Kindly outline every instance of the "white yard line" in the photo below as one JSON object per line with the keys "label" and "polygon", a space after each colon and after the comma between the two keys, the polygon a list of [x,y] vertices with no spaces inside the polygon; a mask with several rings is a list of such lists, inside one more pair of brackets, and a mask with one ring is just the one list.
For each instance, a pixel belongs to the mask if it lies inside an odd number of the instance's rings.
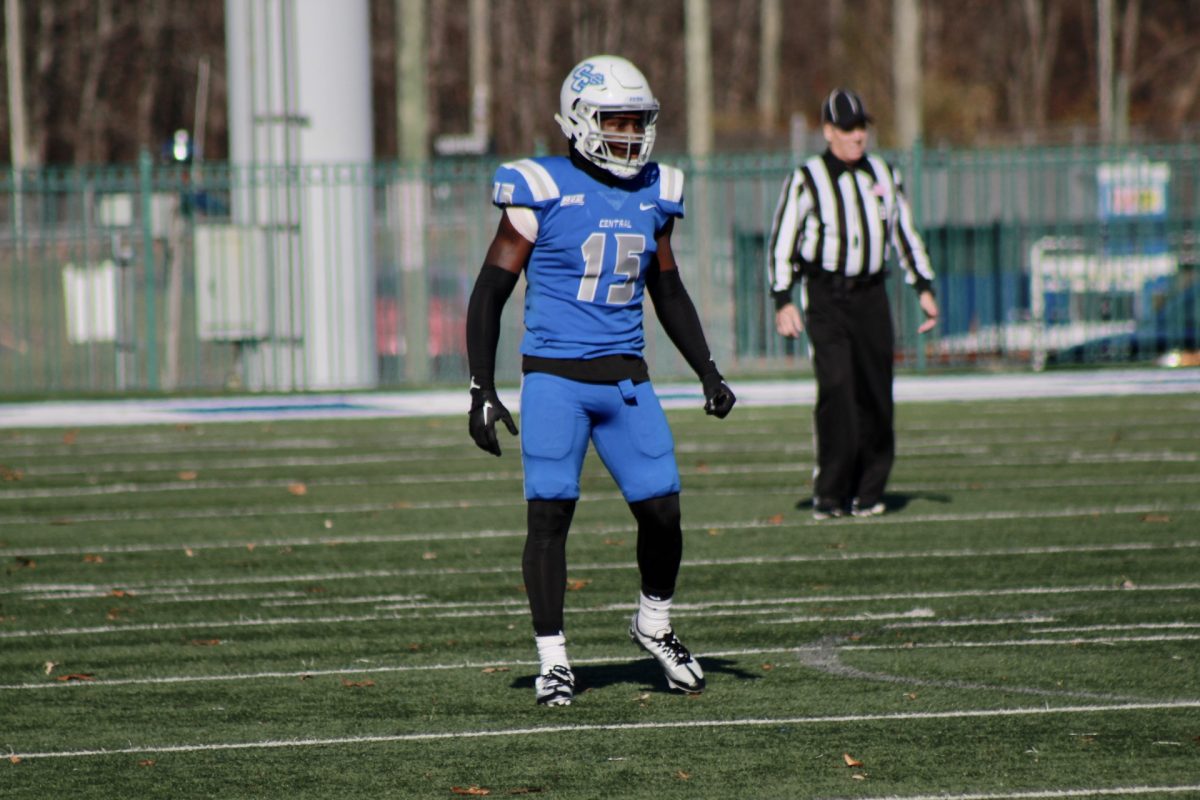
{"label": "white yard line", "polygon": [[1180,630],[1200,629],[1200,623],[1180,622],[1162,622],[1158,623],[1114,624],[1071,627],[1035,627],[1030,629],[1032,633],[1082,633],[1102,631],[1155,630],[1159,629]]}
{"label": "white yard line", "polygon": [[[1090,553],[1121,553],[1167,551],[1184,552],[1200,548],[1200,539],[1170,542],[1134,542],[1097,545],[1063,545],[1017,548],[965,548],[899,552],[873,551],[861,553],[845,552],[685,560],[684,568],[719,567],[788,563],[835,563],[865,561],[911,560],[1042,556]],[[106,594],[116,587],[131,592],[169,589],[189,589],[193,587],[296,582],[306,583],[384,577],[425,577],[459,575],[501,574],[521,571],[520,563],[503,566],[471,567],[433,567],[353,572],[265,575],[236,578],[189,579],[143,583],[41,584],[34,582],[0,587],[0,595],[61,592],[66,594],[90,591]],[[636,562],[591,562],[572,565],[571,573],[636,569]],[[12,554],[29,557],[64,554],[49,548],[31,551],[14,549]],[[175,544],[162,549],[182,553],[189,549],[199,551],[206,548],[200,545]],[[69,554],[106,553],[103,548],[71,548]],[[347,544],[349,539],[333,538],[319,542],[324,545]],[[269,544],[254,544],[255,547],[284,546],[277,541]],[[237,549],[246,549],[247,543],[233,545]],[[509,535],[492,531],[491,536]]]}
{"label": "white yard line", "polygon": [[[149,677],[98,679],[87,681],[53,681],[0,685],[0,691],[66,690],[87,687],[96,688],[138,685],[160,685],[218,683],[280,679],[307,679],[315,677],[443,671],[527,668],[536,667],[538,662],[531,660],[494,660],[428,664],[401,664],[374,666],[363,664],[334,668],[199,675],[176,675]],[[811,650],[832,651],[883,649],[905,650],[914,648],[903,645],[892,645],[876,648],[844,644],[822,644],[818,645],[794,645],[764,648],[747,648],[695,653],[699,659],[739,658],[793,654]],[[1027,645],[1076,647],[1082,644],[1143,643],[1147,641],[1178,641],[1178,638],[1134,637],[1118,640],[1108,638],[1088,640],[1071,639],[1055,640],[1021,640],[990,643],[986,642],[964,643],[968,646],[986,647],[991,644],[1001,647]],[[629,662],[627,655],[571,659],[576,667]],[[857,616],[841,618],[856,621],[860,619],[878,619],[884,615]],[[1190,641],[1200,637],[1183,637]]]}
{"label": "white yard line", "polygon": [[[0,526],[17,525],[76,525],[93,522],[175,521],[188,519],[249,518],[268,516],[322,516],[331,520],[340,515],[386,512],[401,513],[405,511],[473,508],[526,507],[525,499],[518,493],[516,497],[464,501],[461,497],[432,502],[415,502],[399,501],[320,506],[272,506],[241,508],[204,508],[168,513],[157,511],[125,511],[78,514],[43,514],[0,517]],[[1012,520],[1016,519],[1089,517],[1112,514],[1191,512],[1200,511],[1200,503],[1157,503],[953,514],[890,514],[865,520],[855,519],[815,521],[805,514],[785,518],[787,525],[836,529],[837,525],[852,524],[880,525]],[[620,492],[583,492],[580,502],[623,501]],[[704,489],[707,497],[745,497],[745,489]],[[771,490],[755,490],[757,495],[794,497],[798,492],[794,487]],[[752,526],[761,528],[778,526],[759,520]],[[693,523],[685,527],[690,530],[702,527]],[[730,527],[727,523],[704,527]],[[629,530],[633,524],[619,528]]]}
{"label": "white yard line", "polygon": [[840,798],[823,798],[819,800],[1057,800],[1061,798],[1120,797],[1157,794],[1180,794],[1189,793],[1200,796],[1200,784],[1184,785],[1107,787],[1077,788],[1072,789],[1012,791],[977,793],[948,793],[913,795],[889,795],[859,796]]}
{"label": "white yard line", "polygon": [[[285,488],[296,482],[291,477],[247,480],[175,480],[159,482],[118,483],[95,486],[51,487],[28,489],[0,489],[0,501],[159,494],[163,493]],[[1060,478],[1044,480],[993,480],[981,475],[969,481],[929,484],[893,484],[891,492],[904,492],[961,489],[971,488],[976,491],[1020,491],[1094,487],[1185,485],[1200,483],[1200,472],[1176,475],[1115,478]],[[310,491],[328,488],[366,488],[384,486],[421,486],[429,484],[493,482],[504,480],[521,481],[521,471],[446,474],[428,474],[308,479],[303,482]],[[771,463],[765,464],[710,466],[696,468],[680,467],[682,477],[722,475],[770,475],[811,472],[811,465],[804,463]],[[996,460],[987,460],[986,466],[997,466]],[[188,471],[180,464],[179,471]],[[221,469],[236,468],[223,465]]]}
{"label": "white yard line", "polygon": [[[435,610],[412,604],[395,607],[381,606],[378,613],[300,617],[245,618],[220,620],[202,620],[173,623],[149,623],[0,631],[0,640],[56,638],[70,636],[97,636],[138,632],[155,632],[185,630],[202,631],[222,629],[282,627],[300,625],[341,625],[395,621],[408,619],[485,618],[501,616],[524,616],[528,611],[524,602],[498,606],[493,603],[483,608],[429,612]],[[1035,646],[1061,644],[1200,640],[1200,634],[1164,634],[1157,636],[1133,637],[1105,637],[1087,640],[1081,638],[1021,640],[1005,642],[954,642],[919,644],[907,643],[896,645],[845,645],[844,650],[881,650],[922,648]],[[992,590],[976,593],[919,593],[901,596],[877,596],[873,599],[890,600],[953,596],[997,596],[1006,594],[1027,595],[1031,591],[1025,590]],[[627,603],[565,609],[571,615],[605,613],[629,610]],[[692,616],[729,615],[736,612],[697,612],[682,604],[676,608],[676,616],[683,618]],[[850,602],[849,598],[827,597],[795,599],[796,603],[817,603]],[[774,620],[776,624],[795,622],[827,622],[830,617],[810,617]],[[777,613],[778,607],[756,608],[747,614]],[[1036,592],[1042,594],[1059,594],[1069,590]],[[1179,591],[1177,586],[1159,591]],[[1102,591],[1097,589],[1077,590],[1073,592]]]}
{"label": "white yard line", "polygon": [[[145,552],[171,552],[313,546],[322,547],[362,544],[416,542],[430,543],[523,537],[527,534],[523,529],[419,533],[282,537],[261,540],[247,539],[213,543],[193,542],[151,543],[123,545],[25,548],[9,547],[10,553],[26,557],[38,557]],[[1108,552],[1134,552],[1167,549],[1186,550],[1200,548],[1200,539],[1169,542],[1141,542],[1088,545],[1051,545],[1021,548],[976,548],[899,552],[874,551],[865,553],[843,552],[809,555],[745,557],[736,559],[688,560],[685,564],[725,566],[729,564],[786,561],[793,562],[813,562],[929,558],[975,558],[1003,556],[1050,555]],[[760,518],[737,522],[692,523],[684,527],[689,532],[728,531],[781,527],[763,523]],[[632,532],[630,526],[597,526],[574,531],[573,535],[607,535]],[[960,515],[959,523],[986,519],[985,515]],[[1088,510],[1076,510],[1077,515],[1092,516]]]}
{"label": "white yard line", "polygon": [[882,651],[936,649],[977,649],[1023,647],[1068,646],[1075,647],[1088,644],[1105,646],[1121,644],[1163,642],[1185,642],[1200,641],[1200,634],[1161,634],[1152,636],[1131,636],[1088,638],[1075,637],[1067,639],[1034,639],[991,641],[960,641],[920,643],[908,642],[900,644],[873,645],[865,644],[839,645],[836,649],[851,651]]}
{"label": "white yard line", "polygon": [[596,732],[735,728],[792,725],[817,725],[888,722],[917,722],[933,720],[1116,713],[1160,710],[1171,711],[1200,708],[1200,700],[1192,701],[1106,704],[1052,707],[1047,705],[1019,708],[962,710],[956,711],[834,715],[746,719],[733,719],[541,726],[536,727],[401,734],[194,744],[150,744],[121,748],[8,753],[8,757],[22,760],[40,758],[80,758],[110,755],[159,754],[264,749],[282,749],[330,746],[554,735],[584,734]]}

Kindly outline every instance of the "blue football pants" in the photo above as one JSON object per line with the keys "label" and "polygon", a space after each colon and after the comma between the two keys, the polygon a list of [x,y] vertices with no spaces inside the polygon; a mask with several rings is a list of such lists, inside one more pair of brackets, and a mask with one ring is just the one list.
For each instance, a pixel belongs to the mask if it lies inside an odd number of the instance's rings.
{"label": "blue football pants", "polygon": [[616,482],[627,502],[632,503],[680,492],[680,479],[674,452],[674,441],[666,416],[650,382],[609,384],[580,382],[545,373],[528,373],[523,377],[520,406],[521,442],[526,500],[574,500],[580,496],[580,476],[589,441],[594,442],[597,453]]}

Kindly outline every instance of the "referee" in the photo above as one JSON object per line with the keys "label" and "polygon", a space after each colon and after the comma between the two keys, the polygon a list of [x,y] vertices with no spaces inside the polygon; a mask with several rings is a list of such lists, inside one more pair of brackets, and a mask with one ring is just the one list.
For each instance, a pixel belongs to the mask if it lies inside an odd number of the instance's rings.
{"label": "referee", "polygon": [[[939,312],[932,285],[934,276],[924,244],[914,227],[911,210],[903,192],[900,174],[881,158],[866,153],[870,117],[856,92],[835,88],[822,104],[823,134],[829,145],[823,154],[809,158],[786,179],[775,213],[770,240],[771,289],[776,309],[776,329],[783,337],[795,338],[807,328],[818,391],[814,417],[816,459],[812,507],[815,520],[844,516],[875,516],[885,513],[884,491],[895,457],[893,394],[893,328],[886,285],[886,258],[893,248],[905,270],[907,282],[916,289],[925,319],[917,331],[924,334],[935,326]],[[793,299],[793,284],[800,283],[799,309]]]}

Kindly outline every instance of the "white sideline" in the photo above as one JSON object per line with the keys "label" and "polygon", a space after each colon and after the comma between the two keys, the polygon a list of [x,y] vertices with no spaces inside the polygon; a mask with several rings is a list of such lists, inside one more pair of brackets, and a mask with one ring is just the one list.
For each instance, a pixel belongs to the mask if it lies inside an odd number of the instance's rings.
{"label": "white sideline", "polygon": [[[158,424],[194,424],[207,422],[466,415],[466,387],[460,390],[364,393],[257,395],[228,398],[183,398],[140,400],[65,401],[0,404],[0,428]],[[895,382],[895,399],[902,402],[1200,393],[1200,369],[1129,368],[1125,369],[1061,372],[952,375],[900,375]],[[815,383],[809,377],[783,381],[733,381],[740,406],[811,405],[815,399]],[[666,408],[699,408],[703,401],[700,386],[695,383],[657,383],[656,388]],[[501,398],[515,411],[519,405],[516,389],[501,389]]]}
{"label": "white sideline", "polygon": [[37,752],[14,752],[7,754],[10,759],[61,758],[114,755],[153,754],[348,745],[557,734],[585,733],[607,731],[636,731],[678,729],[755,727],[787,725],[814,725],[847,723],[1058,715],[1063,714],[1090,714],[1129,711],[1200,709],[1200,700],[1052,707],[1046,705],[1011,709],[985,709],[938,712],[918,712],[748,719],[567,725],[491,730],[361,736],[200,744],[131,746],[127,748]]}

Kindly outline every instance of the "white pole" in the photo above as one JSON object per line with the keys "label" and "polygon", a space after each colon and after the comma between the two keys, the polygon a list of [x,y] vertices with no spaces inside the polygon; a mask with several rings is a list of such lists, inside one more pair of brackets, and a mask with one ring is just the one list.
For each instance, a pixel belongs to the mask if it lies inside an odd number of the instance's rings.
{"label": "white pole", "polygon": [[20,0],[5,0],[5,14],[8,102],[10,137],[10,154],[12,167],[19,171],[28,165],[28,121],[26,112],[22,20]]}

